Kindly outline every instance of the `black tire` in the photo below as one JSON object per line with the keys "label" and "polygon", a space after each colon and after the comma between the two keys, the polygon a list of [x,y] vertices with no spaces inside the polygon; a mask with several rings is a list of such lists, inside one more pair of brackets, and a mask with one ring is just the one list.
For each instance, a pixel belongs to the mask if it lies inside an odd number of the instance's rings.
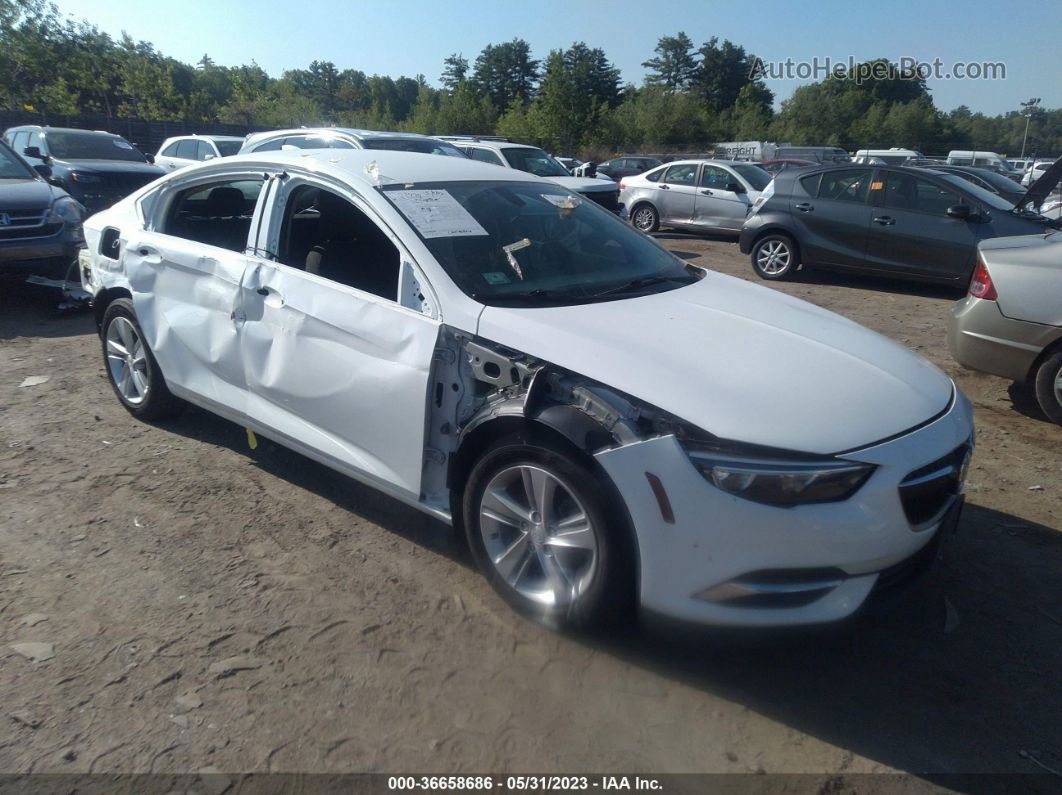
{"label": "black tire", "polygon": [[646,234],[657,232],[659,228],[659,214],[655,207],[646,202],[635,205],[632,211],[630,219],[633,226]]}
{"label": "black tire", "polygon": [[1054,422],[1062,425],[1062,350],[1056,350],[1045,359],[1038,368],[1035,380],[1035,389],[1037,400],[1045,414]]}
{"label": "black tire", "polygon": [[751,253],[751,260],[754,271],[763,279],[773,281],[792,279],[800,266],[799,250],[792,238],[779,232],[766,235],[755,243]]}
{"label": "black tire", "polygon": [[[106,307],[101,326],[101,339],[104,364],[108,379],[116,395],[124,407],[135,417],[144,421],[162,420],[180,413],[186,406],[184,401],[174,396],[168,388],[158,364],[145,339],[136,317],[132,301],[126,298],[117,298]],[[109,349],[109,336],[112,332],[121,339],[122,324],[128,324],[135,333],[142,349],[142,358],[134,367],[127,361],[122,366],[117,349]],[[139,399],[123,393],[123,380],[115,371],[127,372],[132,390],[139,390],[139,384],[145,386]],[[140,379],[132,385],[134,369]]]}
{"label": "black tire", "polygon": [[[625,521],[608,507],[616,502],[608,498],[609,492],[574,451],[553,440],[530,440],[520,433],[496,441],[485,450],[470,472],[462,498],[461,515],[468,546],[480,570],[500,596],[518,612],[554,629],[569,630],[589,630],[603,627],[633,614],[635,582],[634,553]],[[520,467],[530,467],[553,476],[571,495],[557,491],[557,513],[561,513],[566,500],[572,495],[577,502],[572,503],[589,519],[589,529],[593,533],[596,557],[580,587],[574,584],[576,578],[563,580],[572,589],[565,599],[551,605],[529,596],[506,580],[486,548],[487,539],[493,537],[500,548],[516,548],[510,540],[521,532],[518,528],[496,523],[499,533],[482,532],[481,511],[487,487]],[[541,543],[531,540],[527,546],[524,584],[535,585],[537,573],[548,591],[550,581],[540,555],[558,555],[557,548],[544,549],[550,542]],[[564,555],[583,555],[586,550],[566,549]],[[512,536],[505,538],[498,536],[504,530],[511,530]],[[525,536],[532,539],[533,531],[524,531]]]}

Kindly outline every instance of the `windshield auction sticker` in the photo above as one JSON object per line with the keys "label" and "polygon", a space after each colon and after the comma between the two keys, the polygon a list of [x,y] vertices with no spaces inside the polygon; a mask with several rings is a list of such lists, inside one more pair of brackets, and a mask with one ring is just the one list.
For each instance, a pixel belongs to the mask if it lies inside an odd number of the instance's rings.
{"label": "windshield auction sticker", "polygon": [[446,190],[438,189],[416,189],[389,192],[388,196],[424,238],[432,238],[487,235],[487,233],[471,214]]}

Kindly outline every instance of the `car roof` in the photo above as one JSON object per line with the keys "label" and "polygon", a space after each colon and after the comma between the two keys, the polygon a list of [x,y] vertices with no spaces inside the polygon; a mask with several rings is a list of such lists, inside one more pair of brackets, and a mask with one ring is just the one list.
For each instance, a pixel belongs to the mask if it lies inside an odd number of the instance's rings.
{"label": "car roof", "polygon": [[121,138],[122,136],[107,131],[99,130],[89,130],[78,128],[73,128],[57,127],[37,125],[23,125],[21,126],[9,128],[6,132],[15,132],[27,130],[38,130],[44,133],[56,132],[67,133],[86,133],[107,136],[117,138]]}
{"label": "car roof", "polygon": [[415,133],[387,131],[378,131],[354,128],[338,127],[302,127],[258,132],[250,134],[245,138],[248,144],[256,143],[273,138],[300,135],[317,135],[338,137],[344,136],[360,140],[366,138],[421,139],[431,137]]}
{"label": "car roof", "polygon": [[525,172],[512,169],[501,169],[494,165],[466,158],[448,157],[431,154],[388,150],[355,149],[345,150],[315,150],[301,149],[242,154],[208,162],[203,166],[191,167],[206,174],[215,169],[227,169],[243,163],[256,163],[303,166],[312,171],[327,173],[364,186],[374,187],[376,183],[365,169],[375,163],[383,185],[395,182],[410,184],[421,182],[497,181],[502,182],[525,181],[548,182]]}
{"label": "car roof", "polygon": [[541,147],[510,142],[475,140],[454,139],[440,136],[440,139],[455,146],[467,146],[493,149],[514,148],[541,149]]}

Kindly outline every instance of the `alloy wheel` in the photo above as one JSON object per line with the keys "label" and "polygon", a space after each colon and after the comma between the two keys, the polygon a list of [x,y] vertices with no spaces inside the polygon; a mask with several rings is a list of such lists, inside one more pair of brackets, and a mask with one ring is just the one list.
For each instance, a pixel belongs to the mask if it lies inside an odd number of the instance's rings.
{"label": "alloy wheel", "polygon": [[497,575],[522,596],[544,606],[571,605],[589,588],[595,574],[599,556],[597,533],[585,508],[573,491],[564,481],[545,469],[531,464],[517,464],[501,470],[488,483],[480,499],[479,526],[486,552]]}
{"label": "alloy wheel", "polygon": [[790,266],[792,255],[789,246],[782,240],[771,240],[762,245],[757,254],[757,265],[764,274],[771,275],[778,275],[785,272]]}
{"label": "alloy wheel", "polygon": [[653,210],[646,207],[642,207],[635,212],[634,219],[634,223],[637,228],[643,231],[648,231],[652,229],[655,219]]}
{"label": "alloy wheel", "polygon": [[106,356],[111,378],[123,399],[130,405],[135,406],[140,405],[147,396],[150,386],[150,377],[145,347],[137,330],[131,321],[124,317],[118,316],[108,325],[106,335]]}

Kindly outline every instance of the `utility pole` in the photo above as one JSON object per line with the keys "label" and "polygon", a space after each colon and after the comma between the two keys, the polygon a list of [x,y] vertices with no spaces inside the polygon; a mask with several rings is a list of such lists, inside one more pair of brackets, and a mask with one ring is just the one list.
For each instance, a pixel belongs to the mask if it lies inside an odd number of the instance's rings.
{"label": "utility pole", "polygon": [[1033,114],[1037,106],[1041,100],[1040,98],[1031,98],[1029,101],[1020,103],[1022,108],[1022,112],[1026,117],[1026,125],[1021,152],[1020,159],[1024,160],[1025,151],[1030,121]]}

